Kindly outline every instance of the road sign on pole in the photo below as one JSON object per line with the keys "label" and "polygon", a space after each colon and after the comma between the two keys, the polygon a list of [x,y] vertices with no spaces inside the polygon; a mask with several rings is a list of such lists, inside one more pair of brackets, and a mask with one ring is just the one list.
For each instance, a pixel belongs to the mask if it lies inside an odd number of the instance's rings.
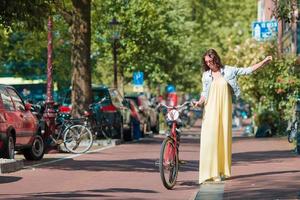
{"label": "road sign on pole", "polygon": [[253,22],[252,25],[252,34],[253,38],[257,40],[257,41],[261,41],[268,40],[275,37],[277,35],[278,31],[278,22],[274,20],[270,21],[260,21],[262,22],[257,21]]}
{"label": "road sign on pole", "polygon": [[139,71],[135,72],[133,74],[133,91],[136,92],[143,92],[144,88],[143,89],[144,81],[144,76],[143,72]]}
{"label": "road sign on pole", "polygon": [[143,72],[139,71],[135,72],[133,74],[133,85],[143,85],[144,81],[144,76]]}

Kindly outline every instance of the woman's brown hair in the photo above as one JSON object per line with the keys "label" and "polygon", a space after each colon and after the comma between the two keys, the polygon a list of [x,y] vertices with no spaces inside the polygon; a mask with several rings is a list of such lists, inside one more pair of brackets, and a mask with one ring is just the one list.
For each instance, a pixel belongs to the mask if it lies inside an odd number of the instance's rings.
{"label": "woman's brown hair", "polygon": [[214,49],[210,49],[206,51],[203,56],[203,63],[204,71],[206,71],[210,70],[209,66],[207,65],[205,61],[205,57],[208,56],[213,59],[213,63],[216,64],[216,65],[219,69],[224,67],[221,62],[221,60],[219,56],[215,50]]}

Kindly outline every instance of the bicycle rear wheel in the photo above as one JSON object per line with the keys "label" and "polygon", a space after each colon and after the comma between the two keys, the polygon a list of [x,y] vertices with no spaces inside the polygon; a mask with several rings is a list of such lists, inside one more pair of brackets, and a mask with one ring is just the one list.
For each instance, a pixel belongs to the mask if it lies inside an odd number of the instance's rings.
{"label": "bicycle rear wheel", "polygon": [[175,145],[173,140],[169,137],[165,138],[161,146],[160,156],[159,165],[160,175],[164,186],[168,189],[172,189],[175,185],[177,179],[178,171],[178,153]]}
{"label": "bicycle rear wheel", "polygon": [[76,154],[83,153],[87,152],[91,147],[93,143],[93,136],[91,132],[86,126],[78,124],[76,124],[67,128],[64,132],[64,137],[63,141],[66,148],[69,152],[76,153]]}

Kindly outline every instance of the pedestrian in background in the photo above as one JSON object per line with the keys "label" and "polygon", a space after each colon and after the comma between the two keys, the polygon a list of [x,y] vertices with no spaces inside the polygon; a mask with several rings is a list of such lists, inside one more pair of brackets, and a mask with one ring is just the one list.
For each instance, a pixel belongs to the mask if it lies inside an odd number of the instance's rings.
{"label": "pedestrian in background", "polygon": [[265,65],[272,60],[272,56],[267,56],[264,60],[256,64],[251,67],[243,68],[232,67],[222,64],[220,57],[214,49],[209,49],[203,56],[203,64],[204,70],[202,78],[203,89],[199,101],[195,101],[195,106],[205,105],[201,132],[199,170],[199,183],[201,184],[207,180],[220,181],[231,176],[232,139],[232,99],[233,95],[239,98],[240,90],[237,81],[237,76],[242,75],[248,75]]}

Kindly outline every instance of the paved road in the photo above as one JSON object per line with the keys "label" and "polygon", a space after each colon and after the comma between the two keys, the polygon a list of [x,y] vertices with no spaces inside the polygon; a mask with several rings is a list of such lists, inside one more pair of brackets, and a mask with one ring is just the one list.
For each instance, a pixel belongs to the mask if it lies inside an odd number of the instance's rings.
{"label": "paved road", "polygon": [[242,132],[234,130],[232,166],[232,177],[224,182],[217,184],[205,184],[200,186],[197,184],[198,174],[199,146],[199,138],[200,126],[186,131],[182,139],[180,158],[189,161],[186,165],[181,166],[176,187],[171,191],[165,189],[161,183],[158,168],[155,164],[159,156],[160,145],[163,137],[148,138],[141,141],[124,144],[109,148],[99,150],[95,147],[93,153],[81,155],[59,154],[47,154],[43,162],[33,163],[26,162],[26,169],[10,174],[0,175],[0,199],[62,199],[66,198],[75,199],[126,199],[130,200],[141,199],[151,199],[194,200],[211,199],[216,200],[231,199],[300,199],[300,157],[291,152],[292,147],[285,138],[260,138],[242,137]]}
{"label": "paved road", "polygon": [[[160,145],[163,137],[147,138],[141,141],[124,144],[87,154],[81,155],[72,155],[69,159],[63,158],[71,154],[46,155],[42,165],[32,166],[33,163],[26,163],[27,168],[17,172],[0,176],[0,199],[61,199],[65,198],[76,199],[171,199],[190,199],[194,197],[199,188],[197,184],[199,151],[199,139],[196,133],[195,137],[187,138],[182,138],[181,153],[181,159],[188,160],[187,164],[181,166],[177,186],[171,191],[164,188],[161,183],[158,168],[155,164],[159,156]],[[62,158],[57,162],[58,156]]]}

